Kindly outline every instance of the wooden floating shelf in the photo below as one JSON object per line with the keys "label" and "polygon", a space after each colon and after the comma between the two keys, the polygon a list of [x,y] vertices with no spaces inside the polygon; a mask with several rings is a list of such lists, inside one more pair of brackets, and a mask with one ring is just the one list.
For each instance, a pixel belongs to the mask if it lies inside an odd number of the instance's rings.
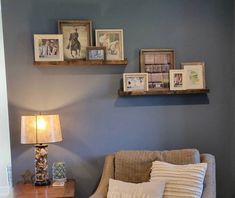
{"label": "wooden floating shelf", "polygon": [[146,96],[163,95],[181,95],[198,94],[205,94],[210,92],[210,90],[208,89],[193,89],[189,90],[157,90],[142,91],[130,92],[125,92],[121,90],[118,90],[118,95],[122,97],[131,96]]}
{"label": "wooden floating shelf", "polygon": [[34,61],[34,65],[39,66],[58,66],[56,65],[65,66],[74,66],[91,65],[126,65],[128,64],[128,60],[126,58],[123,60],[74,60],[56,61]]}

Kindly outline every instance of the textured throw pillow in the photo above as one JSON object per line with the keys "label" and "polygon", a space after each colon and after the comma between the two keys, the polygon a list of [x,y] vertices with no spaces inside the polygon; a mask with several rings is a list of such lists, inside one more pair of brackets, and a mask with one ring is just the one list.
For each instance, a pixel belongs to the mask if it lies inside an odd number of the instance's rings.
{"label": "textured throw pillow", "polygon": [[165,185],[165,181],[163,180],[156,180],[152,182],[138,183],[139,184],[124,182],[118,180],[110,179],[109,181],[109,185],[107,198],[162,198],[164,190]]}
{"label": "textured throw pillow", "polygon": [[151,177],[150,181],[152,181],[162,179],[166,181],[166,184],[163,197],[166,198],[200,198],[202,194],[203,188],[203,183],[207,167],[207,163],[192,164],[186,165],[175,165],[164,162],[156,161],[152,163],[151,173]]}

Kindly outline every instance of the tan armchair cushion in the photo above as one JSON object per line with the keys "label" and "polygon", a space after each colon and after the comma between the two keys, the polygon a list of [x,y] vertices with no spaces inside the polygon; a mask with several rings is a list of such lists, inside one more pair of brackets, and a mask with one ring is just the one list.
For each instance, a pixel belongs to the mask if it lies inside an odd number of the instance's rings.
{"label": "tan armchair cushion", "polygon": [[174,164],[189,164],[200,163],[200,155],[198,150],[194,149],[182,149],[184,150],[162,151],[120,151],[115,154],[115,163],[114,161],[115,169],[115,176],[114,174],[115,179],[127,182],[131,182],[136,183],[145,182],[149,181],[150,177],[152,162],[157,160],[166,162]]}

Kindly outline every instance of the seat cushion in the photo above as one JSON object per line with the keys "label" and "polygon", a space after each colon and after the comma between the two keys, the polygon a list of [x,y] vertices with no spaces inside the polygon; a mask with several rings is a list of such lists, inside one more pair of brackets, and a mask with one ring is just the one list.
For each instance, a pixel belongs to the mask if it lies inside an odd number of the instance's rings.
{"label": "seat cushion", "polygon": [[157,160],[180,165],[189,164],[200,163],[200,155],[198,150],[194,149],[180,149],[182,150],[160,151],[120,151],[115,154],[115,179],[127,182],[138,183],[145,182],[149,181],[150,177],[152,162]]}

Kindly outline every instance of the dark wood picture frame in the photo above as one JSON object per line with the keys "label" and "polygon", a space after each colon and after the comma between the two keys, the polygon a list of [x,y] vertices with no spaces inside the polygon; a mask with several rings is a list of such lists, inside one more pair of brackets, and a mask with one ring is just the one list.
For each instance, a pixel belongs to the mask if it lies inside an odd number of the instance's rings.
{"label": "dark wood picture frame", "polygon": [[169,70],[171,69],[175,69],[175,53],[174,49],[140,49],[140,72],[143,73],[148,73],[148,80],[149,90],[169,90],[170,86]]}
{"label": "dark wood picture frame", "polygon": [[[88,60],[106,60],[106,47],[99,47],[93,46],[89,46],[85,49],[87,49],[87,53],[86,58]],[[97,53],[92,54],[92,51],[94,51]],[[102,53],[99,53],[99,51],[102,51]]]}
{"label": "dark wood picture frame", "polygon": [[63,35],[64,60],[84,59],[85,61],[87,55],[86,51],[86,47],[88,46],[92,46],[93,45],[92,26],[92,21],[90,20],[59,20],[58,23],[58,32]]}

